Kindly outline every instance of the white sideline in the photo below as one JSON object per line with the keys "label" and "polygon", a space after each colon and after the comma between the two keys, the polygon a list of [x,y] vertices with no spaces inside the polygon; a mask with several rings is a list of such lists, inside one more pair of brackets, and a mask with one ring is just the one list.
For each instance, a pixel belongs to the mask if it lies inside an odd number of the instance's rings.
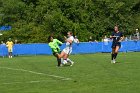
{"label": "white sideline", "polygon": [[27,72],[39,75],[46,75],[46,76],[58,78],[62,80],[71,80],[71,78],[68,78],[60,76],[48,74],[37,72],[23,69],[18,69],[6,67],[0,67],[2,69],[7,69],[19,71]]}

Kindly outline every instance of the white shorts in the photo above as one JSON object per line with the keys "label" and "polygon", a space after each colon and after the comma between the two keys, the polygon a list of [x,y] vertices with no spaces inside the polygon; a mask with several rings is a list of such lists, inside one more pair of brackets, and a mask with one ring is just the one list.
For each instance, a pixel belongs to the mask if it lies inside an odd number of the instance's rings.
{"label": "white shorts", "polygon": [[71,54],[72,50],[72,48],[64,48],[63,51],[64,52],[69,55]]}

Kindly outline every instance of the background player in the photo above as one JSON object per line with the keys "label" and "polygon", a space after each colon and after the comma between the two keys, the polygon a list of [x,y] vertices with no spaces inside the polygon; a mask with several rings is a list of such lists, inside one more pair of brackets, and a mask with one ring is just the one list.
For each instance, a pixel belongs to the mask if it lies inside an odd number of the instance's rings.
{"label": "background player", "polygon": [[9,58],[12,58],[13,47],[13,43],[10,37],[9,39],[6,43],[6,47],[8,48],[8,54]]}
{"label": "background player", "polygon": [[121,34],[123,33],[118,30],[118,26],[115,26],[114,29],[114,31],[110,37],[111,38],[113,39],[112,48],[111,61],[111,63],[116,63],[116,58],[118,53],[118,49],[119,50],[121,46],[121,42],[124,38],[123,34]]}

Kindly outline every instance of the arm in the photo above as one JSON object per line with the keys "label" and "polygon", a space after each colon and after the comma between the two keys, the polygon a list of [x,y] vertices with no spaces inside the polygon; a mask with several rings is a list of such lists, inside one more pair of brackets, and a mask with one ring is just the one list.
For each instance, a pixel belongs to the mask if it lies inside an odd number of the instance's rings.
{"label": "arm", "polygon": [[122,41],[124,38],[124,36],[122,36],[119,41],[119,42],[123,42]]}
{"label": "arm", "polygon": [[57,40],[57,43],[62,45],[63,43],[61,41]]}
{"label": "arm", "polygon": [[110,37],[111,39],[113,38],[120,37],[118,36],[114,36],[114,35],[113,33]]}
{"label": "arm", "polygon": [[65,37],[67,36],[64,36],[65,42],[69,42],[71,45],[73,41],[73,39],[69,39],[69,40]]}
{"label": "arm", "polygon": [[12,47],[14,45],[13,41],[12,43]]}
{"label": "arm", "polygon": [[124,39],[124,35],[121,33],[120,39],[119,42],[120,42]]}
{"label": "arm", "polygon": [[67,37],[65,35],[64,38],[65,42],[67,42]]}
{"label": "arm", "polygon": [[114,38],[119,36],[110,36],[110,38]]}
{"label": "arm", "polygon": [[77,43],[81,42],[79,40],[79,39],[77,39]]}

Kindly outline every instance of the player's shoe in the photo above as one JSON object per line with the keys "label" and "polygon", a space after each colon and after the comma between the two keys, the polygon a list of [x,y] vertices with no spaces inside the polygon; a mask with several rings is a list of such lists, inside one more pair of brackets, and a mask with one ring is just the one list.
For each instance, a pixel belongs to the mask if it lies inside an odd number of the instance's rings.
{"label": "player's shoe", "polygon": [[62,67],[64,65],[60,64],[59,66],[57,65],[56,67]]}
{"label": "player's shoe", "polygon": [[70,66],[73,66],[74,62],[72,62],[71,61]]}
{"label": "player's shoe", "polygon": [[116,63],[116,60],[114,58],[113,63]]}
{"label": "player's shoe", "polygon": [[110,63],[116,63],[116,60],[114,59],[110,61],[112,62]]}

